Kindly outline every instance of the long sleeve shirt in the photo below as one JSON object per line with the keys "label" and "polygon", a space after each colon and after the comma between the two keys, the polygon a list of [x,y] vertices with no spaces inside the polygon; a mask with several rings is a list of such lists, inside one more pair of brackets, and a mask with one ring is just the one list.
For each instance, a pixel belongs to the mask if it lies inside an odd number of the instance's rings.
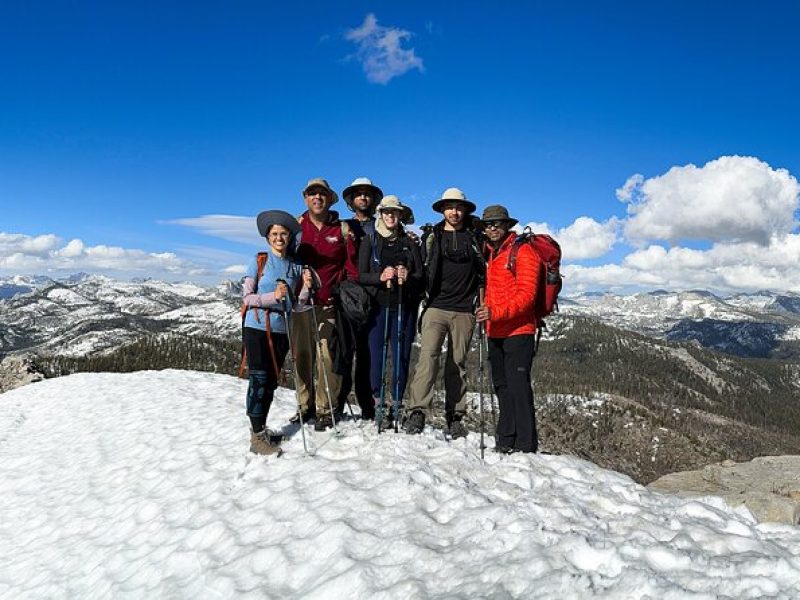
{"label": "long sleeve shirt", "polygon": [[344,239],[338,213],[331,211],[327,222],[319,228],[313,223],[306,212],[300,218],[302,231],[297,254],[305,265],[312,267],[319,277],[321,285],[316,292],[315,303],[322,305],[332,305],[332,287],[346,278],[358,282],[357,246],[352,232]]}

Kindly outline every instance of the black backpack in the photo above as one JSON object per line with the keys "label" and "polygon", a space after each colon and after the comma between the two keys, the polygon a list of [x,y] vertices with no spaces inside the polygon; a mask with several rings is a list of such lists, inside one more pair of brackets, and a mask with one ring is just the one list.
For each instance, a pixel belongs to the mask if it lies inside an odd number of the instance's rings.
{"label": "black backpack", "polygon": [[372,300],[365,288],[356,282],[349,280],[343,280],[333,288],[333,294],[337,299],[339,308],[345,317],[357,331],[362,329],[368,324],[372,310]]}

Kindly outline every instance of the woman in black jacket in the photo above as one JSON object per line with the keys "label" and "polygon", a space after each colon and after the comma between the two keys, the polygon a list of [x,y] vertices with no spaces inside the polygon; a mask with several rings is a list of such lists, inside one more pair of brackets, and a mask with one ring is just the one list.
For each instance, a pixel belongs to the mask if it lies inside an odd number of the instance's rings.
{"label": "woman in black jacket", "polygon": [[[376,417],[381,428],[389,427],[393,419],[398,420],[407,381],[411,349],[416,330],[417,314],[423,287],[423,267],[417,238],[405,232],[404,226],[413,222],[413,214],[410,208],[403,205],[397,197],[389,195],[383,198],[377,208],[375,234],[363,238],[359,251],[359,281],[372,296],[376,304],[369,326],[369,340],[371,360],[370,379],[377,410]],[[387,359],[391,353],[393,366],[389,384],[383,384]],[[386,410],[390,393],[393,400],[392,411]]]}

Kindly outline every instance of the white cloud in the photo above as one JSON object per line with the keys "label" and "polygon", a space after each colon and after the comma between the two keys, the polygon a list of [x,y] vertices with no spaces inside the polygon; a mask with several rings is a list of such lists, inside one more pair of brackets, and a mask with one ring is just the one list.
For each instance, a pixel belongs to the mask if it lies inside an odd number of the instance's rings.
{"label": "white cloud", "polygon": [[108,245],[87,246],[79,239],[72,239],[65,245],[57,235],[50,234],[35,237],[22,234],[0,233],[0,272],[27,274],[45,274],[58,272],[71,273],[82,271],[89,272],[113,272],[120,275],[137,276],[145,275],[156,277],[187,277],[208,276],[213,273],[208,269],[183,259],[170,252],[152,253],[137,249],[129,249]]}
{"label": "white cloud", "polygon": [[79,257],[83,253],[85,249],[85,245],[81,240],[77,239],[73,239],[65,246],[55,252],[60,256],[66,258],[72,258]]}
{"label": "white cloud", "polygon": [[[254,255],[256,251],[250,252],[234,252],[227,250],[208,246],[190,245],[181,245],[176,247],[176,252],[181,256],[193,262],[200,264],[231,265],[240,263],[250,257]],[[262,238],[260,250],[267,249],[266,242]]]}
{"label": "white cloud", "polygon": [[243,275],[247,269],[246,265],[240,264],[235,265],[231,265],[223,269],[222,268],[222,273],[232,275]]}
{"label": "white cloud", "polygon": [[57,236],[50,234],[36,236],[34,237],[21,234],[4,233],[0,231],[0,256],[5,255],[7,256],[16,253],[20,253],[21,255],[46,256],[58,245],[59,241]]}
{"label": "white cloud", "polygon": [[[621,291],[636,289],[704,289],[724,293],[729,292],[767,290],[800,292],[800,241],[795,214],[800,203],[800,184],[786,169],[774,169],[764,162],[754,157],[723,156],[700,167],[692,165],[674,167],[661,176],[647,179],[638,174],[632,176],[616,192],[617,198],[628,205],[628,219],[616,223],[624,229],[625,240],[639,248],[623,258],[620,263],[595,266],[567,265],[563,267],[567,292],[606,289]],[[577,222],[571,227],[578,241],[594,235],[591,230],[599,224],[585,224],[582,229]],[[709,248],[697,249],[676,245],[681,240],[698,240],[709,243]],[[556,234],[566,249],[572,242],[564,231]],[[651,242],[663,239],[672,243],[672,247]]]}
{"label": "white cloud", "polygon": [[635,174],[617,192],[617,197],[629,203],[628,210],[629,217],[624,228],[625,236],[635,244],[651,240],[708,240],[714,242],[754,242],[767,246],[774,235],[784,235],[793,231],[797,224],[795,218],[800,190],[797,179],[785,169],[773,169],[766,163],[754,157],[723,156],[700,167],[691,164],[670,169],[666,174],[647,179]]}
{"label": "white cloud", "polygon": [[649,272],[636,270],[617,264],[607,264],[594,267],[588,267],[577,265],[568,265],[561,269],[564,276],[564,293],[568,295],[579,292],[603,290],[621,290],[635,288],[647,288],[652,289],[665,287],[658,276]]}
{"label": "white cloud", "polygon": [[532,223],[528,224],[534,232],[549,234],[557,240],[561,247],[564,261],[571,260],[579,260],[599,257],[605,255],[613,246],[618,239],[619,219],[612,218],[603,223],[598,222],[591,218],[583,216],[578,218],[570,226],[554,231],[545,223]]}
{"label": "white cloud", "polygon": [[411,38],[413,34],[406,30],[378,25],[376,16],[370,12],[365,18],[361,26],[350,30],[345,33],[345,38],[357,45],[355,57],[361,63],[368,80],[373,83],[386,84],[392,79],[414,69],[424,72],[423,60],[416,55],[414,48],[406,49],[402,47],[403,43]]}
{"label": "white cloud", "polygon": [[634,192],[644,183],[644,177],[640,174],[635,174],[628,178],[628,179],[622,187],[616,190],[616,197],[622,202],[630,202],[634,196]]}
{"label": "white cloud", "polygon": [[800,292],[800,234],[772,235],[766,247],[756,242],[726,243],[716,244],[706,251],[681,247],[665,248],[655,244],[629,254],[619,265],[611,264],[594,267],[571,265],[563,267],[570,291],[631,288],[702,289],[724,292],[768,290]]}
{"label": "white cloud", "polygon": [[258,235],[255,217],[249,217],[218,214],[214,215],[204,215],[199,217],[183,218],[165,221],[159,223],[184,226],[197,230],[203,234],[228,240],[248,244],[263,245],[264,239]]}

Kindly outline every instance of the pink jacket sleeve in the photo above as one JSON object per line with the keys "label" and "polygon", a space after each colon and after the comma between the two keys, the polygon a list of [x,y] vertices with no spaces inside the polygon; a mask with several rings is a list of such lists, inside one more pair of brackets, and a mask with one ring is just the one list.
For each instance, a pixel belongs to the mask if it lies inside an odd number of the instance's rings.
{"label": "pink jacket sleeve", "polygon": [[[255,288],[255,280],[250,277],[246,277],[243,283],[243,304],[248,307],[265,308],[279,304],[276,299],[274,291],[261,294],[256,293]],[[304,307],[307,303],[310,295],[307,289],[301,288],[294,307],[295,309]]]}

